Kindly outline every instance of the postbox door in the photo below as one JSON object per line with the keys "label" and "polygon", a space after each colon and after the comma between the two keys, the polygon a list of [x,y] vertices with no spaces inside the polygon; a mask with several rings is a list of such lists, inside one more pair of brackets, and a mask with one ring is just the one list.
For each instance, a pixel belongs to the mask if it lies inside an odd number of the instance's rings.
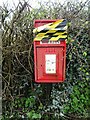
{"label": "postbox door", "polygon": [[47,82],[49,82],[53,80],[57,81],[64,80],[62,79],[64,70],[63,66],[64,68],[63,64],[64,65],[63,49],[64,51],[63,47],[53,47],[55,48],[49,47],[37,47],[36,52],[37,50],[36,54],[37,52],[37,59],[36,57],[37,61],[36,63],[37,76],[38,80],[43,80],[41,81],[47,80]]}

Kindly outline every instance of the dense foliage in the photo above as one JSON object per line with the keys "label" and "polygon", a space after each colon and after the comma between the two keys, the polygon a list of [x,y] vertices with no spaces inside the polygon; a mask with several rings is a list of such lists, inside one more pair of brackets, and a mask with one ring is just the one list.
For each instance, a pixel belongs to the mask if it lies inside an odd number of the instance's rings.
{"label": "dense foliage", "polygon": [[[18,119],[33,120],[37,119],[38,120],[62,120],[66,119],[66,120],[70,119],[74,120],[80,118],[86,118],[90,117],[90,76],[89,71],[90,73],[89,66],[89,38],[88,31],[89,33],[88,20],[88,6],[89,2],[87,1],[83,3],[81,2],[67,2],[63,5],[59,3],[55,2],[55,3],[50,2],[42,4],[40,2],[40,8],[32,8],[27,2],[21,3],[20,1],[18,5],[14,10],[10,9],[6,6],[1,7],[2,17],[1,21],[2,21],[3,34],[2,37],[2,48],[3,46],[2,55],[2,76],[3,98],[3,120],[8,120],[12,119],[16,120]],[[67,48],[67,52],[66,75],[66,79],[64,83],[50,84],[36,84],[34,81],[34,77],[33,46],[33,21],[36,19],[60,19],[62,18],[67,19],[68,31]]]}

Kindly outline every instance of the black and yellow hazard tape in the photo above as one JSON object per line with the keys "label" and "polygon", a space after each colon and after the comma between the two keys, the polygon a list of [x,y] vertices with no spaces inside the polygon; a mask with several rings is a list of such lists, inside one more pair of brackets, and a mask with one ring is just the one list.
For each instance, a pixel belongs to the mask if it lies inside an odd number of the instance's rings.
{"label": "black and yellow hazard tape", "polygon": [[42,26],[38,27],[33,30],[33,33],[37,34],[36,35],[34,39],[34,41],[56,41],[63,40],[67,39],[67,21],[64,19],[60,19],[62,20],[57,20],[57,21],[52,23],[46,24]]}

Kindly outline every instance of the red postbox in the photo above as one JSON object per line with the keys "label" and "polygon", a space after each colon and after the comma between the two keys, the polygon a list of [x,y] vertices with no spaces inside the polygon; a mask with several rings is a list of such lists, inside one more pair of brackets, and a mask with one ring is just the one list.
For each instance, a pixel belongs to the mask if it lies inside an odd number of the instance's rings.
{"label": "red postbox", "polygon": [[42,83],[50,83],[63,82],[65,79],[65,74],[66,52],[66,40],[65,42],[67,35],[67,31],[66,20],[62,19],[60,20],[35,20],[34,23],[34,28],[35,26],[34,33],[36,34],[34,40],[34,62],[35,78],[35,82]]}

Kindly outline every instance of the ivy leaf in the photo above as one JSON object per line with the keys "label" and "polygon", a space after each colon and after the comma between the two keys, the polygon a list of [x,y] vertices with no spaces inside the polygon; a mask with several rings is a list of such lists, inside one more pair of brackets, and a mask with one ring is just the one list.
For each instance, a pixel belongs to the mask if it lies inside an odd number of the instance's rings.
{"label": "ivy leaf", "polygon": [[86,52],[85,52],[83,52],[83,56],[85,56],[86,58],[87,54]]}
{"label": "ivy leaf", "polygon": [[34,113],[32,117],[32,119],[40,119],[41,118],[41,114],[39,113]]}
{"label": "ivy leaf", "polygon": [[33,119],[40,119],[41,118],[41,114],[39,113],[35,113],[35,111],[33,110],[27,113],[28,118]]}

